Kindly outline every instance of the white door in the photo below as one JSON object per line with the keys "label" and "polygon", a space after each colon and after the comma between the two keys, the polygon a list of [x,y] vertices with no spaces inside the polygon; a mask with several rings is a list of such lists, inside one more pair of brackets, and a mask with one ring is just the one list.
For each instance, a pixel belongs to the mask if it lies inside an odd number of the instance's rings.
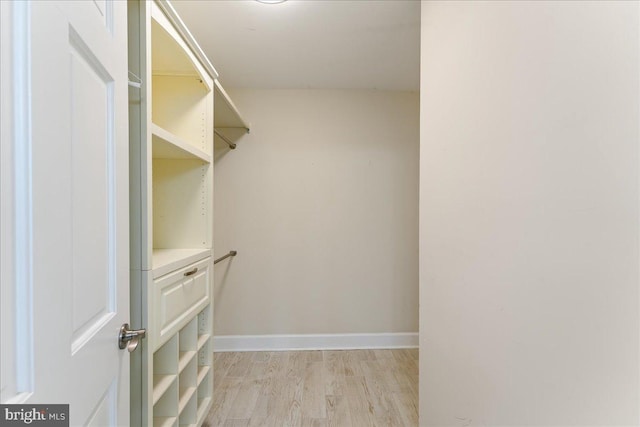
{"label": "white door", "polygon": [[2,403],[22,402],[29,404],[70,404],[70,425],[112,426],[129,424],[129,352],[118,348],[117,337],[120,326],[129,319],[129,300],[128,159],[126,1],[86,0],[82,1],[2,2],[2,36],[3,73],[2,132],[2,264],[3,312],[2,343]]}

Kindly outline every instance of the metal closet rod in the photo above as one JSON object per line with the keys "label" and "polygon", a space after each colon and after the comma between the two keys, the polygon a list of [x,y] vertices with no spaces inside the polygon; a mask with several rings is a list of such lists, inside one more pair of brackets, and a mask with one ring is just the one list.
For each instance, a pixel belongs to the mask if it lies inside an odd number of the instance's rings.
{"label": "metal closet rod", "polygon": [[[216,129],[214,127],[214,131],[215,135],[219,136],[224,142],[228,144],[228,145],[231,149],[235,149],[236,148],[236,144],[230,140],[221,133]],[[242,127],[242,129],[245,129],[246,133],[250,133],[250,129],[245,127]]]}
{"label": "metal closet rod", "polygon": [[236,144],[231,141],[223,135],[216,129],[214,127],[214,133],[222,139],[223,141],[227,143],[231,150],[236,148]]}
{"label": "metal closet rod", "polygon": [[227,258],[232,257],[237,255],[237,251],[233,250],[230,251],[230,252],[223,256],[219,258],[214,260],[214,264],[216,264],[223,260]]}

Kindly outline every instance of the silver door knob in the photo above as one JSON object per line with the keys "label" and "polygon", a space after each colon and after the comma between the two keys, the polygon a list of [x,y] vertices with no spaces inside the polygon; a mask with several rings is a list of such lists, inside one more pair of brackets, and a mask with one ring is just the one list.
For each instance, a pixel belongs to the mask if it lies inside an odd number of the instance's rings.
{"label": "silver door knob", "polygon": [[129,329],[129,325],[130,324],[126,323],[121,326],[118,337],[118,345],[120,349],[127,348],[129,352],[133,352],[137,347],[140,339],[144,338],[146,335],[146,329],[132,330]]}

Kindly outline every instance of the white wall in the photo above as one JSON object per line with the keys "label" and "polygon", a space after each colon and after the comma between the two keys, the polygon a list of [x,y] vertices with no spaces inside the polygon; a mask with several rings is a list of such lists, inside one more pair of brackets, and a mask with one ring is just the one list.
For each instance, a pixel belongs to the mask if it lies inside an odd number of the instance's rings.
{"label": "white wall", "polygon": [[639,250],[638,245],[639,85],[638,2],[442,2],[422,2],[422,25],[420,211],[420,425],[446,426],[451,425],[639,425]]}
{"label": "white wall", "polygon": [[242,138],[236,150],[216,153],[215,174],[215,255],[219,256],[231,249],[239,250],[238,257],[217,265],[215,272],[215,335],[228,335],[417,332],[418,322],[418,178],[419,98],[418,93],[371,91],[268,90],[234,90],[229,94],[251,124],[251,133]]}

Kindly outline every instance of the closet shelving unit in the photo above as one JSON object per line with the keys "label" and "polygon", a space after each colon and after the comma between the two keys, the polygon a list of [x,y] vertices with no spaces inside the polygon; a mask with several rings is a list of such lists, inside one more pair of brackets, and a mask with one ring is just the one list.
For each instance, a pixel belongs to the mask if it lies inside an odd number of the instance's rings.
{"label": "closet shelving unit", "polygon": [[213,391],[213,257],[213,204],[214,122],[218,133],[227,132],[223,138],[237,140],[240,131],[247,132],[249,127],[217,80],[218,75],[169,2],[162,0],[128,0],[129,71],[140,79],[140,85],[131,85],[130,94],[131,270],[131,324],[147,329],[147,337],[132,355],[131,376],[131,425],[154,426],[201,426],[211,407]]}

